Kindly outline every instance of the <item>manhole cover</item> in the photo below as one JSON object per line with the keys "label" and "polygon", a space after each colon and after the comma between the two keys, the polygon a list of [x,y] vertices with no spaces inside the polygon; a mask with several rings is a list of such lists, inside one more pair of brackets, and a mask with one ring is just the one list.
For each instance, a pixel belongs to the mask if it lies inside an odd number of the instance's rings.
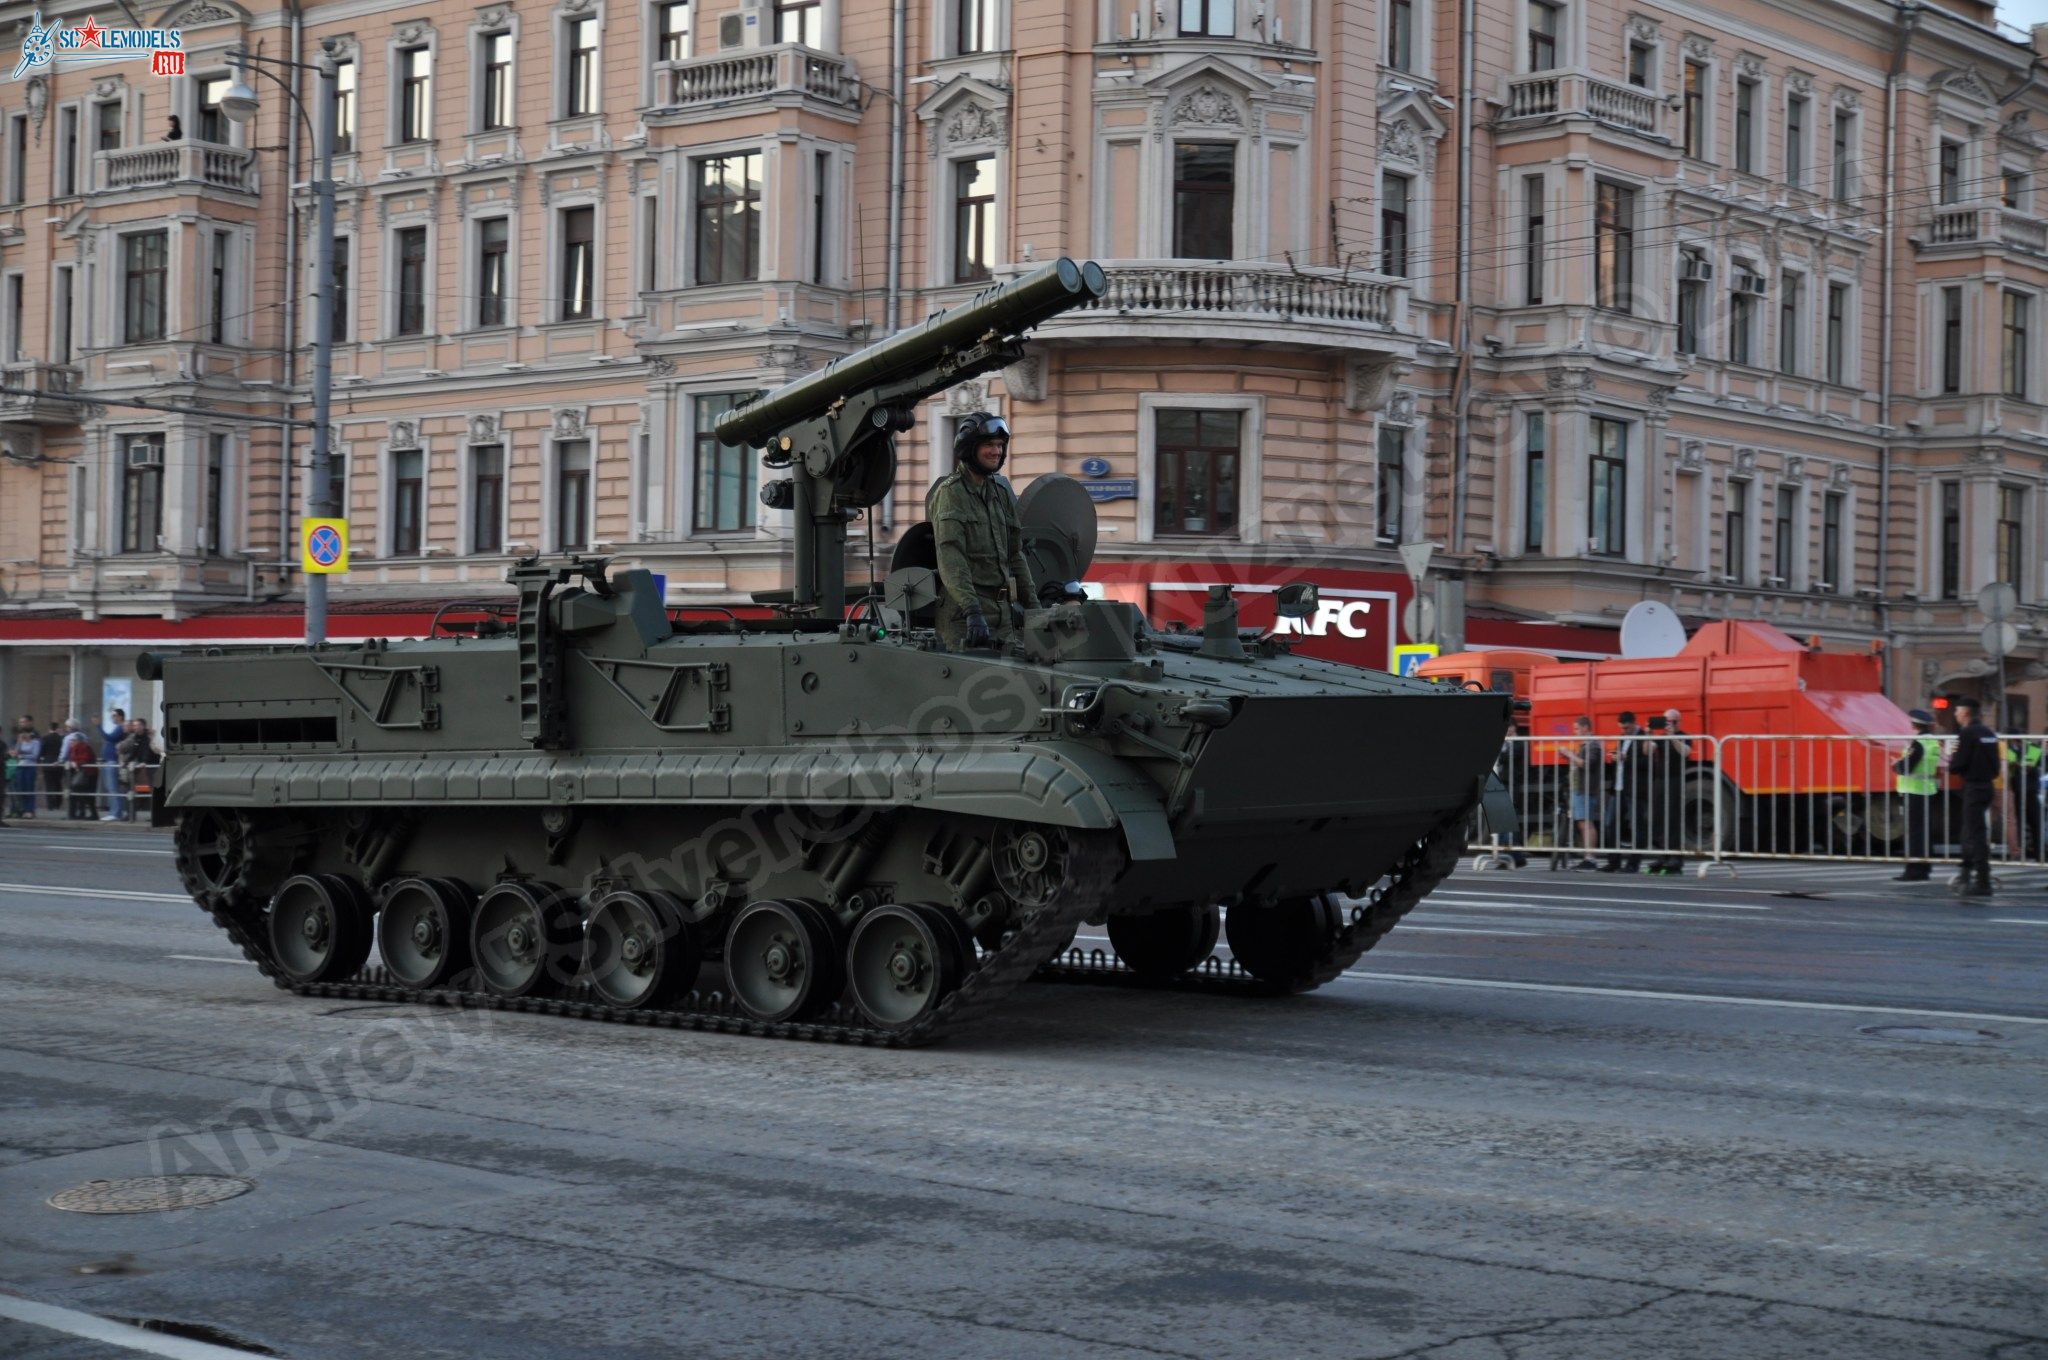
{"label": "manhole cover", "polygon": [[96,1214],[121,1214],[175,1211],[220,1202],[252,1191],[255,1182],[237,1177],[195,1174],[90,1181],[58,1192],[47,1201],[50,1206],[63,1211]]}
{"label": "manhole cover", "polygon": [[1983,1045],[2000,1041],[2004,1036],[1988,1030],[1892,1025],[1860,1026],[1858,1032],[1867,1036],[1911,1042],[1953,1045]]}

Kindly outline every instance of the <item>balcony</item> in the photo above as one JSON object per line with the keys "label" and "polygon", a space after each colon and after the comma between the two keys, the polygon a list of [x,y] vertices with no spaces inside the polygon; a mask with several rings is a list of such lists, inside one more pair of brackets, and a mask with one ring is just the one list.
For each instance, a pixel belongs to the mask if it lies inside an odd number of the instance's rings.
{"label": "balcony", "polygon": [[252,149],[182,141],[95,152],[93,188],[100,192],[115,192],[180,184],[193,184],[252,195],[257,192],[256,157]]}
{"label": "balcony", "polygon": [[2037,255],[2048,255],[2048,221],[2004,206],[1996,201],[1971,204],[1937,206],[1930,211],[1920,236],[1922,250],[1958,247],[2013,249]]}
{"label": "balcony", "polygon": [[47,394],[71,394],[78,390],[79,370],[73,367],[34,362],[21,362],[0,366],[0,424],[24,424],[55,427],[74,426],[80,423],[81,407],[78,402],[51,399]]}
{"label": "balcony", "polygon": [[732,105],[753,102],[821,107],[857,116],[861,85],[846,59],[797,44],[783,45],[669,63],[658,74],[657,89],[665,104],[650,114],[684,116],[724,112]]}
{"label": "balcony", "polygon": [[1509,79],[1500,122],[1504,128],[1518,123],[1560,118],[1586,118],[1602,125],[1649,137],[1665,137],[1666,101],[1650,91],[1582,71],[1552,70]]}
{"label": "balcony", "polygon": [[1405,279],[1337,270],[1230,262],[1150,261],[1104,261],[1108,285],[1104,297],[1046,323],[1040,330],[1049,335],[1147,339],[1195,338],[1384,350],[1391,339],[1407,343],[1409,285]]}

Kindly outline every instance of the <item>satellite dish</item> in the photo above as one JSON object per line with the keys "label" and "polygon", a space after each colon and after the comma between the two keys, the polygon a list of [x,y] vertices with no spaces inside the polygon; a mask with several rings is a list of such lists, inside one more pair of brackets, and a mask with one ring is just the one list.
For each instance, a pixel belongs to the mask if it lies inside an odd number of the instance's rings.
{"label": "satellite dish", "polygon": [[1051,473],[1035,478],[1019,498],[1019,514],[1023,533],[1025,557],[1037,583],[1081,581],[1090,566],[1097,543],[1097,518],[1094,502],[1081,482],[1065,474]]}
{"label": "satellite dish", "polygon": [[922,566],[907,566],[891,571],[882,583],[885,608],[896,616],[900,626],[928,621],[930,613],[940,599],[940,582],[936,571]]}
{"label": "satellite dish", "polygon": [[1670,607],[1658,602],[1645,600],[1633,605],[1625,616],[1620,632],[1620,643],[1623,656],[1627,658],[1654,658],[1674,656],[1683,650],[1688,640],[1684,625]]}

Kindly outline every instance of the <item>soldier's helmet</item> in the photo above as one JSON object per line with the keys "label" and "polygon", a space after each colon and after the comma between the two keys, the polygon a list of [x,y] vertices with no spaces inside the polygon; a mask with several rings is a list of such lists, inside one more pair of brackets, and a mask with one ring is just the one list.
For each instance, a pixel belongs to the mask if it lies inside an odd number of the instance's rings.
{"label": "soldier's helmet", "polygon": [[960,419],[955,428],[953,440],[953,451],[956,462],[965,460],[980,443],[990,439],[1002,440],[1006,450],[1011,437],[1010,427],[1000,416],[987,412],[974,412]]}

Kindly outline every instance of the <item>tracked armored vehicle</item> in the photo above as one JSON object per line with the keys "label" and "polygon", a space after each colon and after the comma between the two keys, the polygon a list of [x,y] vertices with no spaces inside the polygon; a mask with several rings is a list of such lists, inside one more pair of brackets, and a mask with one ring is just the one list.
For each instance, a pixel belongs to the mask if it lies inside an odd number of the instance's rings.
{"label": "tracked armored vehicle", "polygon": [[[1102,291],[1101,270],[1061,260],[767,395],[725,418],[718,433],[784,474],[762,497],[793,512],[797,564],[785,611],[763,622],[667,610],[654,577],[589,558],[519,563],[505,611],[457,610],[425,640],[144,657],[144,677],[162,679],[167,750],[157,816],[176,819],[176,864],[192,896],[275,983],[304,994],[514,1007],[636,1022],[902,1044],[930,1041],[988,1013],[1034,977],[1271,993],[1309,990],[1339,975],[1449,870],[1509,720],[1508,700],[1292,656],[1274,639],[1240,629],[1228,590],[1213,591],[1200,633],[1153,633],[1130,605],[1072,597],[1094,547],[1093,503],[1070,478],[1041,476],[1022,495],[1028,555],[1050,602],[1024,612],[1010,648],[949,653],[925,624],[935,573],[911,560],[847,609],[846,525],[893,485],[893,432],[908,428],[915,405],[960,380],[1015,362],[1029,327]],[[1105,925],[1116,957],[1072,943],[1089,922]],[[1282,609],[1313,608],[1307,587],[1288,590]]]}

